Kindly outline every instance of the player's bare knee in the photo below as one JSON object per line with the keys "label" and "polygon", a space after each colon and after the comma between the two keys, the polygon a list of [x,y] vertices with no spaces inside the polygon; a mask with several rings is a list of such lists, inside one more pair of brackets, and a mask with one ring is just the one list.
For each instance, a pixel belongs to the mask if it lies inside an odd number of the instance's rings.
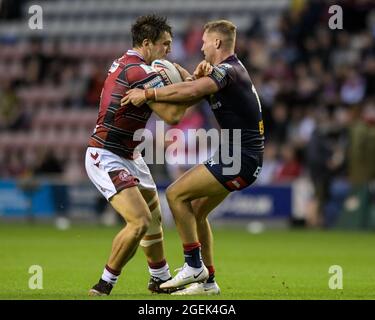
{"label": "player's bare knee", "polygon": [[173,184],[169,186],[166,191],[166,196],[169,204],[173,203],[177,201],[183,201],[187,200],[185,198],[177,188],[176,188]]}
{"label": "player's bare knee", "polygon": [[151,221],[148,229],[146,233],[146,236],[152,236],[156,234],[162,234],[162,227],[161,216],[160,205],[158,205],[151,213]]}
{"label": "player's bare knee", "polygon": [[149,224],[144,222],[140,224],[137,224],[134,228],[134,235],[136,239],[141,239],[146,234]]}
{"label": "player's bare knee", "polygon": [[168,187],[167,186],[166,193],[166,197],[168,201],[168,202],[172,202],[174,200],[175,194],[173,186],[172,185]]}
{"label": "player's bare knee", "polygon": [[146,233],[149,227],[151,220],[151,215],[149,214],[142,216],[128,224],[129,228],[130,228],[133,230],[134,236],[136,239],[141,239]]}

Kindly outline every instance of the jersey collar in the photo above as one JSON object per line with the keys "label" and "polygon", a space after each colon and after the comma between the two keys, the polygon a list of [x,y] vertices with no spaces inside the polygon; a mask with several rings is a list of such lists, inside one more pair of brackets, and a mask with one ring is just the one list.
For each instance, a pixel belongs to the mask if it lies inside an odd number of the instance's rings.
{"label": "jersey collar", "polygon": [[230,61],[236,60],[238,59],[236,54],[235,54],[228,56],[228,57],[219,63],[219,64],[224,63]]}
{"label": "jersey collar", "polygon": [[125,53],[128,55],[134,56],[138,56],[141,60],[145,62],[145,60],[143,56],[141,54],[134,50],[130,50],[130,49]]}

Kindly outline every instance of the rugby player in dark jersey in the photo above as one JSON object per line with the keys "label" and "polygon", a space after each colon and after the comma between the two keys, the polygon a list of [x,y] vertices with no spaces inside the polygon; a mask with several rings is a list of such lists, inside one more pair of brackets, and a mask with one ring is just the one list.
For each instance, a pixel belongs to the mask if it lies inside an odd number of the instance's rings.
{"label": "rugby player in dark jersey", "polygon": [[[207,216],[217,205],[221,203],[230,192],[243,189],[252,184],[256,179],[262,167],[264,143],[264,131],[261,106],[258,95],[247,71],[234,53],[236,28],[230,21],[220,20],[207,23],[204,28],[202,52],[203,50],[206,60],[199,65],[194,73],[196,80],[171,85],[163,88],[142,90],[130,90],[122,100],[122,104],[131,103],[135,105],[140,105],[147,101],[160,101],[172,103],[188,101],[192,99],[203,98],[207,99],[218,122],[222,129],[230,129],[229,142],[221,142],[219,149],[214,157],[202,164],[197,165],[182,176],[167,189],[167,199],[172,212],[184,247],[185,263],[178,273],[173,279],[162,284],[160,288],[174,288],[192,283],[193,285],[173,293],[182,295],[205,294],[219,294],[220,290],[214,278],[213,245],[213,238]],[[178,67],[184,79],[192,78],[184,68]],[[202,72],[203,68],[209,62],[213,68],[209,74]],[[226,154],[232,158],[234,163],[228,164]],[[202,284],[203,278],[208,280]]]}
{"label": "rugby player in dark jersey", "polygon": [[163,86],[163,81],[160,75],[150,65],[153,60],[165,58],[171,49],[172,37],[171,27],[167,23],[165,19],[157,16],[141,16],[132,27],[133,49],[128,51],[120,58],[114,61],[108,72],[102,91],[97,123],[88,145],[85,163],[87,174],[92,182],[113,207],[126,221],[126,225],[114,238],[110,255],[99,282],[89,291],[89,295],[108,295],[111,291],[125,265],[136,252],[139,244],[145,252],[151,276],[148,289],[153,292],[170,292],[170,290],[160,290],[159,284],[171,278],[164,252],[160,205],[155,184],[148,168],[141,155],[136,148],[141,141],[135,141],[134,134],[138,129],[143,129],[153,111],[170,124],[176,124],[183,115],[187,105],[179,107],[164,103],[154,102],[137,107],[131,105],[121,106],[119,101],[130,88],[151,88]]}

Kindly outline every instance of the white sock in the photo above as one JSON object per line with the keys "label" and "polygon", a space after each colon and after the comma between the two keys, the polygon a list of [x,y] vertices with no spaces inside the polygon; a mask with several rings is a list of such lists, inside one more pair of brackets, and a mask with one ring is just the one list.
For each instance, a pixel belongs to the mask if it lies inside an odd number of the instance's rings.
{"label": "white sock", "polygon": [[104,267],[103,273],[101,278],[105,281],[114,285],[116,284],[119,276],[117,275],[115,275],[110,272],[105,268]]}
{"label": "white sock", "polygon": [[169,279],[170,277],[171,279],[171,273],[170,275],[169,266],[167,262],[166,265],[158,269],[154,269],[149,267],[149,271],[151,276],[159,278],[164,281]]}

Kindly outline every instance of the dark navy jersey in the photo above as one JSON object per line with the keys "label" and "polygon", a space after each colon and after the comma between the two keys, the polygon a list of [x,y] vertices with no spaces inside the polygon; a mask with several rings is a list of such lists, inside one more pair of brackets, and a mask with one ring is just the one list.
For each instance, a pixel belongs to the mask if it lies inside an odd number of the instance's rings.
{"label": "dark navy jersey", "polygon": [[258,95],[247,71],[236,55],[232,55],[219,64],[214,66],[213,70],[209,77],[214,80],[218,87],[219,91],[207,97],[208,101],[217,120],[222,129],[241,129],[241,149],[256,152],[262,152],[264,148],[264,130],[262,116],[261,106]]}

